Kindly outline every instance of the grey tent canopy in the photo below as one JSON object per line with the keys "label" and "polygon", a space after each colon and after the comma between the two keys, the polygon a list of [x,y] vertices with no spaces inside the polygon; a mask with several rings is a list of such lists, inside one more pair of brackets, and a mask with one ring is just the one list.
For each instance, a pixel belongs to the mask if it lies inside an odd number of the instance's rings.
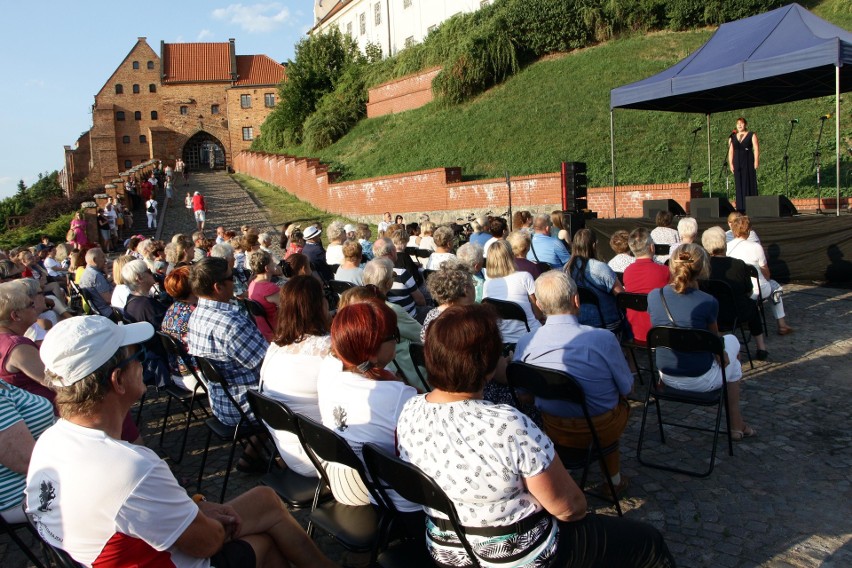
{"label": "grey tent canopy", "polygon": [[[836,69],[852,62],[852,33],[825,21],[795,3],[772,11],[721,25],[708,42],[681,62],[649,78],[611,90],[611,109],[622,108],[708,114],[832,95],[836,92],[835,77]],[[840,79],[840,92],[852,91],[852,73],[843,73]]]}

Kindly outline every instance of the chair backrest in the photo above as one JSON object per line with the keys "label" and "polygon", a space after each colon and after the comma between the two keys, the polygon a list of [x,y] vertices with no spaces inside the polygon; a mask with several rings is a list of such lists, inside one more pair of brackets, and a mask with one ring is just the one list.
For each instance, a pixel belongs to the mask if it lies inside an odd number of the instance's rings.
{"label": "chair backrest", "polygon": [[295,413],[285,404],[268,396],[250,389],[247,393],[247,399],[252,412],[257,419],[265,422],[271,429],[283,431],[294,434],[301,440],[302,436]]}
{"label": "chair backrest", "polygon": [[224,391],[226,395],[232,404],[239,412],[241,419],[241,423],[251,424],[252,420],[247,415],[231,392],[229,383],[224,379],[211,360],[200,356],[195,356],[195,360],[198,367],[204,377],[209,383],[213,383],[219,385]]}
{"label": "chair backrest", "polygon": [[480,566],[477,558],[466,538],[464,530],[453,503],[437,483],[416,466],[388,453],[371,443],[366,443],[363,450],[364,459],[371,476],[375,480],[380,492],[387,498],[383,486],[386,484],[407,500],[440,512],[447,516],[462,545],[474,566]]}
{"label": "chair backrest", "polygon": [[656,326],[649,331],[647,338],[648,347],[652,349],[659,348],[666,348],[676,351],[691,353],[700,352],[709,352],[720,357],[724,355],[724,343],[721,337],[707,330],[668,326]]}
{"label": "chair backrest", "polygon": [[426,367],[424,345],[417,343],[409,343],[409,354],[416,373],[426,391],[431,391],[432,389],[427,380],[427,378],[424,373]]}
{"label": "chair backrest", "polygon": [[647,293],[640,293],[622,292],[616,296],[617,305],[621,311],[629,309],[641,312],[647,312]]}
{"label": "chair backrest", "polygon": [[526,314],[521,306],[514,302],[504,300],[500,300],[492,298],[483,298],[482,303],[494,306],[500,319],[509,320],[514,320],[523,322],[528,332],[531,331],[527,320]]}
{"label": "chair backrest", "polygon": [[581,286],[577,287],[580,304],[583,305],[590,305],[595,307],[600,321],[600,327],[606,327],[606,322],[603,315],[598,296],[591,289]]}
{"label": "chair backrest", "polygon": [[436,272],[436,270],[428,269],[423,269],[422,274],[423,272],[423,276],[424,282],[427,282],[429,278],[432,274]]}
{"label": "chair backrest", "polygon": [[170,335],[161,331],[156,331],[165,352],[169,357],[173,357],[185,366],[194,377],[198,385],[206,392],[207,391],[205,379],[197,373],[195,366],[196,365],[192,358],[187,352],[183,344]]}
{"label": "chair backrest", "polygon": [[248,312],[253,316],[258,317],[262,317],[266,318],[266,311],[262,305],[258,302],[254,300],[246,298],[243,302]]}
{"label": "chair backrest", "polygon": [[580,405],[584,409],[584,414],[588,414],[585,393],[579,383],[569,373],[521,362],[512,362],[506,368],[506,378],[511,389],[519,388],[530,392],[537,397],[547,399],[562,400]]}
{"label": "chair backrest", "polygon": [[348,290],[357,286],[354,283],[346,281],[334,280],[330,280],[328,283],[329,288],[339,295],[343,294],[347,290]]}
{"label": "chair backrest", "polygon": [[713,279],[699,280],[699,286],[700,290],[713,296],[719,303],[719,313],[717,319],[720,330],[724,331],[728,331],[736,329],[738,322],[738,317],[736,300],[732,289],[729,283],[723,280]]}
{"label": "chair backrest", "polygon": [[423,249],[417,248],[415,254],[416,257],[421,258],[429,258],[432,254],[433,251],[428,249]]}
{"label": "chair backrest", "polygon": [[68,553],[61,549],[52,546],[52,545],[45,543],[44,546],[48,553],[51,563],[58,568],[84,568],[84,565],[75,561]]}
{"label": "chair backrest", "polygon": [[654,243],[654,252],[655,256],[664,256],[670,254],[671,244],[660,244]]}
{"label": "chair backrest", "polygon": [[764,299],[761,288],[759,284],[760,280],[759,272],[757,267],[751,264],[746,263],[746,267],[747,271],[749,277],[754,279],[757,285],[755,286],[758,297],[759,302],[762,302]]}
{"label": "chair backrest", "polygon": [[545,262],[535,262],[535,263],[539,270],[542,274],[552,269],[551,265],[549,263]]}

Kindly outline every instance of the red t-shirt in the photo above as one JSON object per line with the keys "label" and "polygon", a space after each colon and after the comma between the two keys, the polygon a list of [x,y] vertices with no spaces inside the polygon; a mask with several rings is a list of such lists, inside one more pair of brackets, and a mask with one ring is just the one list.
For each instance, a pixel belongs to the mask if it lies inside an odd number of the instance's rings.
{"label": "red t-shirt", "polygon": [[[667,285],[669,278],[669,267],[659,264],[648,258],[639,258],[626,268],[623,275],[624,287],[627,292],[646,294],[650,291]],[[650,318],[647,312],[638,312],[634,310],[627,310],[626,316],[636,341],[645,341],[651,327]]]}
{"label": "red t-shirt", "polygon": [[197,211],[202,210],[206,211],[206,205],[203,197],[200,193],[193,196],[192,201],[193,207],[193,211]]}

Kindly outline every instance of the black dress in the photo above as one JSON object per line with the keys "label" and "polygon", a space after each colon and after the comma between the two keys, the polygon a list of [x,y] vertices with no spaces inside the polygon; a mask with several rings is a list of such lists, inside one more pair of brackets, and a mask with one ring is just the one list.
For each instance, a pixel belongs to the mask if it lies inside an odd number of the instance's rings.
{"label": "black dress", "polygon": [[733,172],[736,190],[736,209],[741,212],[745,212],[745,201],[747,196],[758,196],[756,171],[754,165],[753,132],[748,132],[741,143],[738,139],[736,133],[731,134],[731,142],[733,149]]}

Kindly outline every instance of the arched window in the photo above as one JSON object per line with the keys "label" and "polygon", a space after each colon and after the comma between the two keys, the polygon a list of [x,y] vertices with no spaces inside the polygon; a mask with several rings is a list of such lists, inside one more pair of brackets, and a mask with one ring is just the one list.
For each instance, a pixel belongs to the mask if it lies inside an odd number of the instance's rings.
{"label": "arched window", "polygon": [[132,88],[132,92],[135,94],[139,94],[140,92],[140,85],[138,84],[133,84]]}
{"label": "arched window", "polygon": [[141,111],[135,111],[134,114],[134,119],[138,121],[139,120],[142,118]]}
{"label": "arched window", "polygon": [[148,61],[147,64],[147,69],[151,70],[154,69],[154,62],[152,61]]}
{"label": "arched window", "polygon": [[156,111],[151,111],[150,116],[151,116],[151,120],[157,120],[158,118],[158,112]]}
{"label": "arched window", "polygon": [[123,85],[121,84],[116,84],[115,87],[115,94],[123,94]]}
{"label": "arched window", "polygon": [[156,93],[157,87],[156,89],[156,84],[149,84],[149,92],[152,93]]}
{"label": "arched window", "polygon": [[140,69],[140,65],[138,61],[133,61],[132,63],[132,67],[135,71],[136,70]]}

